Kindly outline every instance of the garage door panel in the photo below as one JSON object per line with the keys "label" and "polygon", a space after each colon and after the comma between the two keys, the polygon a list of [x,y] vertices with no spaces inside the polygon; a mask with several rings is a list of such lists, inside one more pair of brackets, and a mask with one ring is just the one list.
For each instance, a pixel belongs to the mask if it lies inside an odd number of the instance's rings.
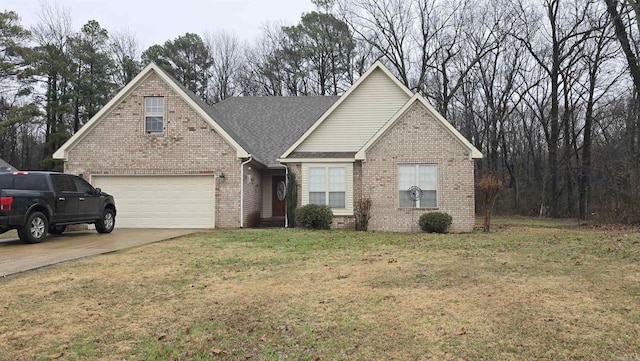
{"label": "garage door panel", "polygon": [[92,182],[94,186],[102,188],[105,192],[114,195],[117,209],[117,226],[124,228],[130,227],[137,228],[213,228],[215,224],[214,214],[215,208],[215,176],[211,175],[204,176],[92,176]]}

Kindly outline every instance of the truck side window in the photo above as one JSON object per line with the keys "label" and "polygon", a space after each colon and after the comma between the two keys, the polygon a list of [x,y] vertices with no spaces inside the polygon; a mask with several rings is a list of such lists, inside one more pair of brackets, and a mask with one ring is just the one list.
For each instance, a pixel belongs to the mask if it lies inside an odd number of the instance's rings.
{"label": "truck side window", "polygon": [[14,176],[13,188],[18,189],[27,190],[31,190],[44,191],[48,190],[45,175],[41,174],[30,174],[29,176],[23,175],[18,175]]}
{"label": "truck side window", "polygon": [[71,192],[75,191],[75,186],[71,183],[69,179],[66,175],[59,174],[55,174],[51,176],[56,191],[61,192]]}
{"label": "truck side window", "polygon": [[91,185],[79,177],[73,176],[71,178],[78,192],[82,192],[88,194],[89,194],[93,193],[93,189],[94,189]]}

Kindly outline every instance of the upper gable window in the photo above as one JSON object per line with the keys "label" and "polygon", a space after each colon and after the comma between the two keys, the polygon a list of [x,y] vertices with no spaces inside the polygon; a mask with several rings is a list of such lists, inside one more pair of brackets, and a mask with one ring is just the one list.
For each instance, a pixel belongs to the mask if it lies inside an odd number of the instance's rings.
{"label": "upper gable window", "polygon": [[160,134],[163,132],[164,114],[164,97],[145,97],[145,132],[148,134]]}

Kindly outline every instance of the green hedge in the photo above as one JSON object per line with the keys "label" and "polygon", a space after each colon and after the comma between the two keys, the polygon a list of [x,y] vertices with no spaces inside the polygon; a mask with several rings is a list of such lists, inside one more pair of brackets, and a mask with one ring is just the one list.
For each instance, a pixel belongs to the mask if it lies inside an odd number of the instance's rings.
{"label": "green hedge", "polygon": [[330,226],[333,220],[333,213],[329,207],[325,205],[309,204],[296,209],[295,214],[295,218],[297,226],[310,229],[330,229]]}
{"label": "green hedge", "polygon": [[444,233],[451,224],[452,222],[452,218],[449,214],[441,212],[431,212],[422,214],[419,220],[419,225],[422,230],[426,232],[433,233]]}

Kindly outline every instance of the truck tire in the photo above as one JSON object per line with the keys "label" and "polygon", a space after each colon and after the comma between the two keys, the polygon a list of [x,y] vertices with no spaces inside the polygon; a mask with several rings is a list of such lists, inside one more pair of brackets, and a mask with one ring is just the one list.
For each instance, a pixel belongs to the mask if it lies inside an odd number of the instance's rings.
{"label": "truck tire", "polygon": [[66,225],[57,225],[55,226],[50,226],[49,229],[49,233],[52,234],[59,235],[63,233],[66,229]]}
{"label": "truck tire", "polygon": [[48,220],[46,216],[42,213],[37,211],[30,213],[27,217],[27,221],[22,227],[18,229],[18,235],[22,242],[30,244],[39,243],[43,241],[46,238],[48,229]]}
{"label": "truck tire", "polygon": [[98,233],[111,233],[114,228],[115,224],[115,214],[114,210],[109,208],[104,208],[103,215],[101,219],[95,222],[95,226]]}

